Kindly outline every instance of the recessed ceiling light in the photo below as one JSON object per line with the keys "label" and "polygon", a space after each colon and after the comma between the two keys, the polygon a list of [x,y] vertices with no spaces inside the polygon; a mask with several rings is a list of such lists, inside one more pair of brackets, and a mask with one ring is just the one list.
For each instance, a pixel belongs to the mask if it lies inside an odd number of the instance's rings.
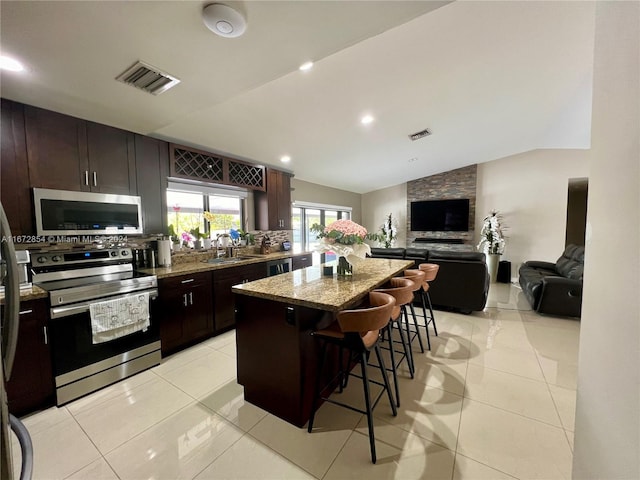
{"label": "recessed ceiling light", "polygon": [[5,70],[17,72],[24,70],[24,66],[18,61],[12,58],[5,56],[0,56],[0,69]]}
{"label": "recessed ceiling light", "polygon": [[311,69],[313,66],[313,62],[309,61],[308,61],[299,66],[299,70],[303,71],[307,71]]}
{"label": "recessed ceiling light", "polygon": [[410,163],[415,162],[419,159],[416,157],[412,157],[414,158],[411,158],[407,161]]}
{"label": "recessed ceiling light", "polygon": [[374,121],[374,117],[370,115],[366,115],[361,118],[361,123],[366,125],[371,123]]}
{"label": "recessed ceiling light", "polygon": [[280,158],[280,159],[281,162],[285,163],[289,163],[291,161],[291,157],[287,155],[285,155]]}

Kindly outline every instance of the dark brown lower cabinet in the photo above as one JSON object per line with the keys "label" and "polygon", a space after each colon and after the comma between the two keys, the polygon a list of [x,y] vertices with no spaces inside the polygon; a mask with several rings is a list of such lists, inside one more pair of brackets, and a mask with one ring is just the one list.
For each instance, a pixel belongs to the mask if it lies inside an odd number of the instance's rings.
{"label": "dark brown lower cabinet", "polygon": [[213,311],[213,301],[211,271],[162,279],[159,282],[159,302],[160,332],[163,356],[169,354],[212,336],[214,332]]}
{"label": "dark brown lower cabinet", "polygon": [[7,392],[9,411],[15,415],[19,416],[53,405],[55,401],[55,392],[50,350],[47,335],[47,324],[48,314],[46,300],[40,299],[20,303],[20,321],[17,348],[11,377],[7,383]]}
{"label": "dark brown lower cabinet", "polygon": [[235,326],[235,320],[234,297],[231,290],[231,286],[256,280],[263,278],[267,275],[265,263],[255,263],[257,264],[242,265],[213,271],[214,304],[215,308],[215,328],[216,332],[225,331]]}

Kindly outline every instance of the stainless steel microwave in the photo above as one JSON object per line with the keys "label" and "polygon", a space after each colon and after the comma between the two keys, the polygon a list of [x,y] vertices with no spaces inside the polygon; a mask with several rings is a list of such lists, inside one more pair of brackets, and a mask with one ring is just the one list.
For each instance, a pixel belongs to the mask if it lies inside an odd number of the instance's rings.
{"label": "stainless steel microwave", "polygon": [[141,198],[137,196],[108,194],[33,188],[37,235],[92,235],[101,234],[108,235],[143,234],[143,222],[141,204]]}

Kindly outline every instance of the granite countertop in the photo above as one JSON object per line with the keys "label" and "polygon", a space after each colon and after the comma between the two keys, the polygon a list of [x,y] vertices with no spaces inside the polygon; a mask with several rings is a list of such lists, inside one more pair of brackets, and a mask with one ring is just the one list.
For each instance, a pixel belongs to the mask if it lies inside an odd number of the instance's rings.
{"label": "granite countertop", "polygon": [[313,252],[299,251],[279,251],[268,254],[248,253],[242,253],[232,261],[217,263],[208,263],[207,260],[212,257],[212,253],[202,252],[196,252],[185,254],[179,254],[172,257],[172,263],[171,267],[140,268],[136,271],[155,275],[160,279],[189,274],[217,270],[258,263],[264,263],[273,260],[288,258],[299,255],[310,254]]}
{"label": "granite countertop", "polygon": [[367,258],[361,263],[354,265],[353,269],[354,273],[351,277],[339,278],[335,275],[331,276],[322,276],[322,266],[314,266],[231,287],[234,293],[257,297],[286,303],[335,312],[345,309],[388,280],[404,270],[414,265],[414,261],[377,258]]}
{"label": "granite countertop", "polygon": [[[48,298],[48,293],[44,290],[34,285],[28,289],[21,289],[20,294],[20,300],[21,302],[38,299],[44,298]],[[0,304],[4,304],[4,293],[0,293]]]}

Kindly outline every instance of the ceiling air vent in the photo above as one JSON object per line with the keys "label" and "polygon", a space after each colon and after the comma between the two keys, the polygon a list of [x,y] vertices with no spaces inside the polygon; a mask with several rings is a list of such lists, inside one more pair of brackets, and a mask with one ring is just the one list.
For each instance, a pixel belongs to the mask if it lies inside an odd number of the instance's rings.
{"label": "ceiling air vent", "polygon": [[423,130],[409,135],[409,138],[413,141],[417,140],[424,137],[431,135],[431,131],[429,129],[425,129]]}
{"label": "ceiling air vent", "polygon": [[128,69],[117,77],[116,80],[120,81],[152,94],[155,95],[161,94],[179,83],[180,80],[148,64],[138,61]]}

